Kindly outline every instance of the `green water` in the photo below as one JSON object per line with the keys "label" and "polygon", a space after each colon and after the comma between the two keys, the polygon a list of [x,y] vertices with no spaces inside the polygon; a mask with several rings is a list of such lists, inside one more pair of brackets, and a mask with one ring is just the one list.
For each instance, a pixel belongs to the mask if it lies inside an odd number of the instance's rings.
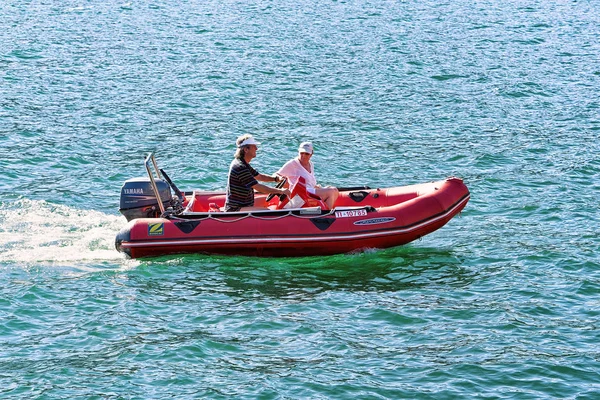
{"label": "green water", "polygon": [[[88,399],[241,398],[280,399],[370,398],[551,398],[592,399],[600,396],[599,295],[600,119],[600,14],[594,1],[424,2],[314,1],[289,2],[123,2],[90,0],[53,3],[10,1],[0,5],[0,247],[0,398]],[[182,189],[223,189],[238,134],[251,133],[263,143],[253,164],[260,172],[271,173],[294,155],[300,141],[314,142],[317,179],[324,185],[388,187],[438,180],[453,175],[464,178],[472,197],[463,214],[438,231],[405,247],[322,258],[269,259],[192,255],[128,261],[114,249],[114,236],[127,222],[118,214],[119,190],[126,179],[144,174],[142,162],[148,151],[156,151],[159,163]]]}

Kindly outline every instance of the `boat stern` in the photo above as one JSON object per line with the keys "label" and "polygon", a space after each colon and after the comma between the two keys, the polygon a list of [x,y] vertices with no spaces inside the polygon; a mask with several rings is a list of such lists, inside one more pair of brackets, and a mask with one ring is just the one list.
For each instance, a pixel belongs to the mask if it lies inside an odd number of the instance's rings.
{"label": "boat stern", "polygon": [[123,242],[129,242],[131,235],[131,225],[124,228],[116,235],[115,242],[115,246],[117,251],[124,253],[129,257],[131,257],[131,248],[123,246]]}

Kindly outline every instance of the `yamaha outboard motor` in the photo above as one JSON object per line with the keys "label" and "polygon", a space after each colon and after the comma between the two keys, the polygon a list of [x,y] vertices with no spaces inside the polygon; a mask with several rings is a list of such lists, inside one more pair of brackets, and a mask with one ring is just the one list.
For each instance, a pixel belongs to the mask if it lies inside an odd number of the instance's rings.
{"label": "yamaha outboard motor", "polygon": [[[125,182],[121,190],[120,203],[120,207],[119,211],[125,216],[128,221],[138,218],[156,217],[160,217],[160,209],[149,178],[147,177],[129,179]],[[165,209],[171,205],[172,198],[169,186],[165,181],[159,179],[155,179],[155,183],[160,194],[160,198],[163,203]]]}

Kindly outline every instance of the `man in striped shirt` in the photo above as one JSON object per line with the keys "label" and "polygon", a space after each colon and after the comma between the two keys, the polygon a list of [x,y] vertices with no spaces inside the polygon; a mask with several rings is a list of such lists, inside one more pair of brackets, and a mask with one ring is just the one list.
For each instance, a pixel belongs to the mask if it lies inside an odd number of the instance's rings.
{"label": "man in striped shirt", "polygon": [[263,193],[270,193],[290,195],[289,190],[273,188],[260,183],[257,181],[270,182],[278,182],[280,178],[277,175],[271,176],[261,174],[257,171],[249,164],[252,159],[255,158],[259,143],[250,135],[242,135],[236,141],[237,149],[235,157],[230,166],[226,196],[225,211],[241,211],[264,210],[264,207],[254,207],[254,190]]}

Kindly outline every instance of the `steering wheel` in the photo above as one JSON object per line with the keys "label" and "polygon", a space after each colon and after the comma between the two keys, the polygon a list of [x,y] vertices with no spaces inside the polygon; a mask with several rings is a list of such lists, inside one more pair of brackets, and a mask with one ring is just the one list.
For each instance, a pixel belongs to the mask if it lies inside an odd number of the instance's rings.
{"label": "steering wheel", "polygon": [[[279,189],[283,187],[286,183],[287,182],[287,178],[284,177],[275,187]],[[267,203],[271,200],[278,194],[274,193],[270,193],[265,200]],[[284,196],[282,195],[278,195],[280,196],[280,200],[282,200],[281,196]]]}

